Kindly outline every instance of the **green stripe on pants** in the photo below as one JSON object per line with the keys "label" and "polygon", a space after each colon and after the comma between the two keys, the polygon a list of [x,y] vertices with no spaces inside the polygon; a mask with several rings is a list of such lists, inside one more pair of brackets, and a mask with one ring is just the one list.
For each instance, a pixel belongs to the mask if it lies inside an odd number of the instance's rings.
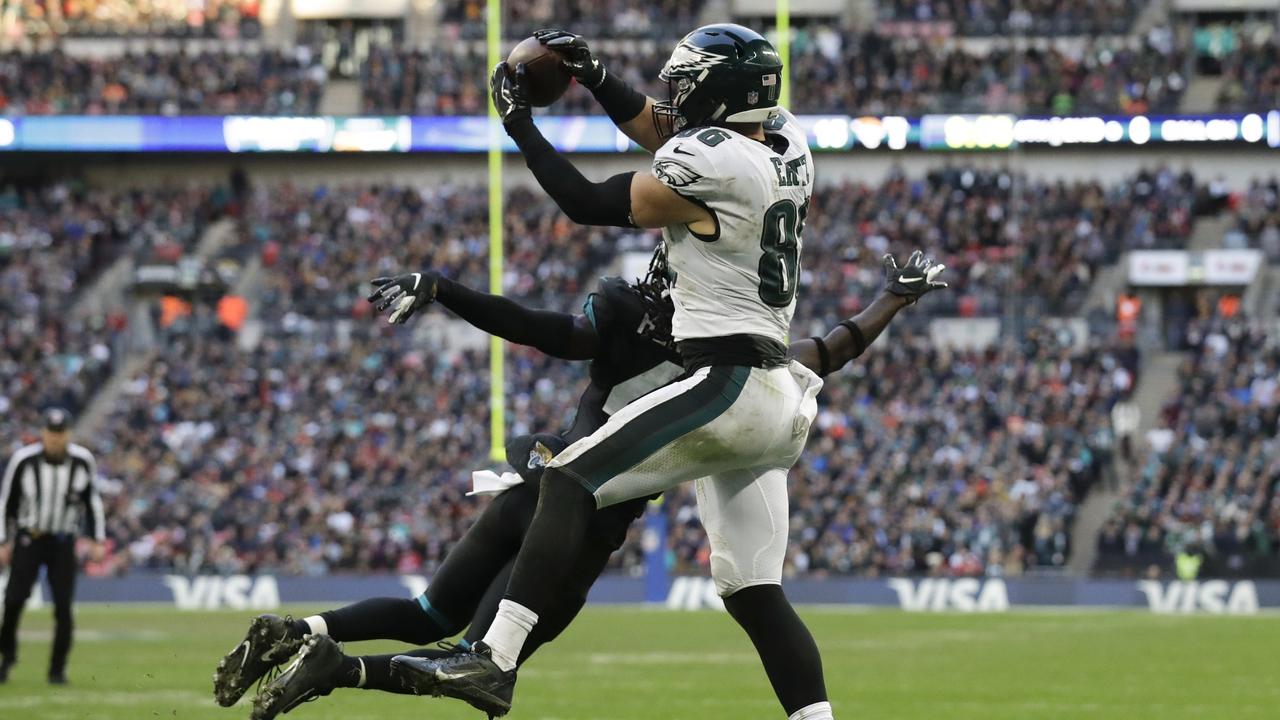
{"label": "green stripe on pants", "polygon": [[750,374],[751,368],[743,366],[714,366],[702,381],[685,392],[669,399],[641,413],[593,447],[563,467],[569,476],[578,478],[593,494],[609,480],[637,465],[660,449],[681,437],[711,422],[725,412],[738,398]]}

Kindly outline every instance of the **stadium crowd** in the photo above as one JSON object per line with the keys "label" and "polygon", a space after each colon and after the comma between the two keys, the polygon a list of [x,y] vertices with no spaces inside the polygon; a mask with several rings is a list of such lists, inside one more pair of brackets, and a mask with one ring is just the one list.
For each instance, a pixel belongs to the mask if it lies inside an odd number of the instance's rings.
{"label": "stadium crowd", "polygon": [[[948,266],[952,291],[925,298],[921,305],[933,314],[993,316],[1009,310],[1009,298],[1016,298],[1020,313],[1063,315],[1079,307],[1099,266],[1114,262],[1124,250],[1184,247],[1204,192],[1192,174],[1161,167],[1142,171],[1120,183],[1040,181],[1002,170],[989,171],[957,166],[939,169],[914,179],[898,173],[877,184],[843,182],[821,186],[813,196],[806,228],[802,276],[808,305],[796,314],[799,323],[812,316],[828,324],[855,312],[876,290],[880,281],[877,259],[885,252],[903,253],[919,246]],[[811,333],[819,328],[800,325]]]}
{"label": "stadium crowd", "polygon": [[1260,248],[1271,262],[1280,262],[1280,179],[1273,177],[1267,180],[1254,180],[1246,190],[1230,197],[1228,202],[1233,222],[1224,239],[1224,245],[1232,248],[1249,247]]}
{"label": "stadium crowd", "polygon": [[[946,42],[896,38],[871,32],[857,33],[821,27],[797,29],[792,52],[792,106],[797,112],[918,115],[923,113],[1003,110],[1042,113],[1103,112],[1129,114],[1174,110],[1187,81],[1186,54],[1167,28],[1152,31],[1144,42],[1093,40],[1078,51],[1033,48],[1020,50],[1004,43],[981,55]],[[485,113],[487,69],[482,48],[465,45],[447,51],[380,47],[372,50],[361,74],[364,111],[452,115]],[[630,41],[598,44],[601,61],[611,70],[652,96],[662,96],[666,91],[656,79],[675,39],[662,43]],[[558,113],[601,113],[588,92],[572,89],[551,110]]]}
{"label": "stadium crowd", "polygon": [[[898,36],[882,29],[856,32],[829,25],[797,26],[792,39],[792,108],[797,112],[914,115],[944,112],[1000,111],[1063,115],[1077,113],[1139,114],[1179,111],[1184,88],[1198,71],[1223,77],[1213,110],[1266,110],[1280,103],[1280,73],[1277,62],[1278,32],[1237,32],[1230,41],[1207,47],[1187,24],[1156,26],[1141,36],[1101,36],[1054,44],[997,40],[981,51],[949,38]],[[255,51],[151,49],[107,57],[72,57],[57,46],[37,52],[10,50],[0,55],[0,114],[146,113],[153,114],[255,113],[284,115],[317,113],[329,76],[320,51],[304,43],[294,48]],[[487,110],[488,64],[479,41],[462,41],[426,48],[374,43],[355,70],[361,89],[359,112],[371,114],[483,115]],[[590,22],[565,25],[586,33],[609,68],[652,96],[666,93],[656,79],[676,37],[631,36],[615,27]],[[548,112],[600,114],[588,92],[573,89]],[[644,25],[621,21],[622,29]]]}
{"label": "stadium crowd", "polygon": [[1188,80],[1187,54],[1169,27],[1153,29],[1143,40],[1096,38],[1072,49],[995,43],[986,54],[973,52],[946,40],[889,37],[875,33],[838,32],[829,28],[803,31],[796,37],[792,65],[794,107],[800,111],[912,115],[941,112],[1006,111],[1065,115],[1086,112],[1133,114],[1174,111]]}
{"label": "stadium crowd", "polygon": [[[409,267],[432,267],[479,288],[487,284],[487,208],[482,195],[467,187],[358,186],[304,190],[279,184],[258,189],[259,200],[239,231],[259,242],[265,275],[255,313],[261,328],[258,344],[244,350],[208,307],[199,306],[166,333],[169,346],[132,378],[106,426],[101,465],[111,477],[128,477],[130,490],[108,503],[123,520],[113,566],[224,572],[269,569],[305,574],[331,570],[432,569],[471,522],[476,504],[463,496],[471,470],[488,466],[487,365],[483,356],[444,346],[428,327],[423,333],[387,327],[364,300],[369,277]],[[518,191],[507,198],[509,293],[531,303],[561,307],[576,300],[625,239],[574,226],[529,191]],[[582,369],[515,349],[509,362],[512,434],[561,427],[575,405]]]}
{"label": "stadium crowd", "polygon": [[1223,77],[1217,100],[1218,109],[1251,111],[1280,107],[1280,27],[1276,23],[1252,22],[1229,27],[1209,27],[1197,31],[1197,49],[1202,58],[1202,63],[1207,59]]}
{"label": "stadium crowd", "polygon": [[980,36],[1001,35],[1081,35],[1124,34],[1128,31],[1143,4],[1142,0],[879,0],[877,4],[882,20],[930,23],[950,23],[960,34]]}
{"label": "stadium crowd", "polygon": [[[483,48],[465,45],[448,51],[384,47],[373,47],[361,71],[362,113],[384,112],[433,115],[479,115],[487,113],[489,72]],[[665,44],[661,49],[650,43],[638,43],[628,49],[602,50],[599,56],[606,66],[649,94],[655,95],[661,91],[656,77],[671,50]],[[573,87],[545,113],[600,114],[599,106],[586,90]]]}
{"label": "stadium crowd", "polygon": [[[665,37],[671,35],[671,28],[692,28],[697,26],[705,0],[657,0],[641,3],[624,0],[533,0],[520,3],[502,3],[502,26],[509,37],[524,37],[543,27],[571,27],[581,34],[596,37]],[[443,5],[442,21],[457,27],[460,34],[469,37],[484,37],[486,30],[486,0],[447,0]]]}
{"label": "stadium crowd", "polygon": [[[192,572],[383,570],[430,571],[470,522],[478,503],[465,497],[470,470],[488,466],[487,363],[427,317],[406,328],[389,328],[364,303],[365,279],[407,267],[432,267],[481,288],[487,281],[484,195],[467,186],[358,185],[306,189],[274,183],[256,188],[236,233],[263,258],[263,273],[248,329],[226,333],[213,309],[200,303],[163,333],[164,345],[127,383],[96,444],[103,473],[129,491],[109,494],[113,572],[136,568]],[[829,384],[809,452],[793,485],[797,544],[790,562],[795,572],[1008,572],[1063,563],[1069,552],[1065,534],[1076,502],[1097,479],[1110,447],[1106,421],[1109,404],[1132,385],[1137,356],[1130,346],[1094,339],[1075,347],[1066,335],[1044,332],[983,352],[939,350],[917,341],[886,342],[864,363]],[[807,235],[805,293],[798,324],[815,325],[856,312],[854,304],[823,303],[826,296],[867,300],[879,287],[878,254],[924,244],[956,263],[957,295],[972,294],[1008,256],[986,252],[982,237],[955,239],[946,234],[953,204],[980,218],[1006,208],[997,190],[1011,179],[956,169],[917,181],[895,178],[888,189],[841,185],[820,189]],[[612,267],[618,248],[651,248],[654,234],[575,227],[534,191],[520,190],[507,196],[507,294],[534,305],[572,311],[598,275]],[[585,369],[511,347],[506,380],[511,434],[563,427],[575,407]],[[1076,193],[1088,201],[1022,203],[1074,232],[1084,207],[1101,227],[1117,216],[1113,250],[1124,246],[1135,207],[1127,194],[1101,187]],[[694,571],[707,555],[690,494],[677,491],[666,502],[676,529],[669,547],[674,568]],[[875,203],[913,220],[909,232],[882,230],[866,214]],[[615,563],[631,569],[640,561],[638,532]],[[945,303],[920,308],[925,314],[955,310]],[[1108,210],[1108,192],[1124,204]]]}
{"label": "stadium crowd", "polygon": [[1238,313],[1229,317],[1206,307],[1189,323],[1184,342],[1190,354],[1178,372],[1178,393],[1163,409],[1158,427],[1147,435],[1145,449],[1132,464],[1130,488],[1107,522],[1098,540],[1101,567],[1144,573],[1152,566],[1169,568],[1178,552],[1198,553],[1213,564],[1215,574],[1241,575],[1259,571],[1258,562],[1274,562],[1280,547],[1280,377],[1280,351],[1263,327]]}
{"label": "stadium crowd", "polygon": [[[200,303],[164,331],[161,351],[130,382],[97,447],[104,473],[130,490],[112,495],[114,566],[189,571],[431,569],[466,526],[477,504],[463,496],[470,469],[487,466],[487,362],[443,340],[439,324],[421,320],[409,329],[386,328],[364,302],[367,278],[408,267],[433,268],[479,288],[487,284],[487,203],[473,186],[362,184],[307,188],[276,182],[248,191],[233,245],[263,258],[262,280],[252,306],[256,332],[225,333],[213,309]],[[1082,348],[1048,331],[983,352],[938,350],[919,342],[886,342],[869,360],[831,382],[793,497],[798,542],[790,562],[797,572],[1004,572],[1063,563],[1073,507],[1106,465],[1108,406],[1132,386],[1137,353],[1120,341],[1089,339]],[[1034,181],[1008,172],[949,166],[916,179],[895,174],[879,184],[837,183],[818,187],[809,216],[797,334],[811,334],[857,311],[880,288],[879,256],[921,247],[948,264],[952,290],[929,298],[894,329],[908,338],[929,315],[987,316],[1003,311],[1012,292],[1020,307],[1056,315],[1076,308],[1095,268],[1129,248],[1180,246],[1207,191],[1189,175],[1158,167],[1115,185]],[[58,383],[36,382],[34,372],[6,373],[6,407],[37,408],[56,400],[75,408],[112,366],[123,319],[95,315],[69,333],[63,309],[99,270],[123,253],[171,261],[193,245],[203,227],[232,203],[224,187],[111,192],[64,184],[0,193],[0,301],[26,322],[6,324],[6,368],[57,367]],[[518,188],[506,200],[507,294],[529,304],[571,311],[622,250],[651,248],[653,232],[576,227],[537,192]],[[564,426],[581,387],[582,369],[512,347],[507,378],[512,434]],[[706,547],[688,493],[672,493],[666,506],[674,523],[670,562],[684,571],[706,561]],[[1236,206],[1242,213],[1275,194],[1260,186]],[[639,563],[638,534],[616,561],[621,568]],[[7,414],[11,439],[31,415]],[[911,470],[923,457],[931,470]]]}
{"label": "stadium crowd", "polygon": [[982,351],[939,348],[924,337],[894,338],[849,372],[832,379],[825,388],[809,448],[792,480],[792,567],[796,572],[882,574],[1018,575],[1029,568],[1064,566],[1070,551],[1068,537],[1076,506],[1108,468],[1113,444],[1108,413],[1112,404],[1132,390],[1140,358],[1131,343],[1090,338],[1075,347],[1070,332],[1044,331]]}
{"label": "stadium crowd", "polygon": [[122,310],[93,307],[73,312],[74,301],[113,260],[128,252],[138,258],[178,254],[197,237],[210,205],[210,194],[197,188],[143,191],[90,189],[79,183],[60,182],[42,186],[8,184],[0,187],[0,311],[7,320],[0,325],[0,435],[10,445],[30,437],[41,409],[54,404],[78,411],[109,374],[122,351],[120,342],[127,320]]}
{"label": "stadium crowd", "polygon": [[59,50],[36,54],[11,51],[0,55],[0,114],[17,115],[81,114],[158,114],[162,115],[255,113],[266,114],[316,114],[327,80],[326,70],[306,47],[290,51],[264,51],[255,55],[218,50],[194,53],[149,51],[100,59],[72,57]]}
{"label": "stadium crowd", "polygon": [[257,37],[262,33],[259,18],[261,0],[77,0],[73,2],[62,0],[5,0],[0,18],[0,36],[10,38],[52,36],[93,37],[155,37],[232,39]]}

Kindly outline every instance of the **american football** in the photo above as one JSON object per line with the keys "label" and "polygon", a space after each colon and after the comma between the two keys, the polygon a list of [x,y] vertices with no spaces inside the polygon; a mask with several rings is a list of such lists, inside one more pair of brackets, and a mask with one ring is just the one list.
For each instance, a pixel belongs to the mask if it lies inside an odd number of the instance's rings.
{"label": "american football", "polygon": [[519,43],[513,48],[506,61],[508,67],[513,73],[520,64],[524,64],[528,84],[527,90],[530,103],[537,107],[547,107],[562,97],[568,88],[572,77],[564,68],[559,54],[549,49],[534,37],[529,37]]}

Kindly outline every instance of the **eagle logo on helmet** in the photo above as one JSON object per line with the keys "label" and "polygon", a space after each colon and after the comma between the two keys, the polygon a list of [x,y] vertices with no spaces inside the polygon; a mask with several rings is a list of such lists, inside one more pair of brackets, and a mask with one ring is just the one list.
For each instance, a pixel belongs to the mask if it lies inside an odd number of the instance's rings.
{"label": "eagle logo on helmet", "polygon": [[725,57],[687,43],[680,43],[675,49],[662,70],[666,73],[674,75],[688,71],[707,70],[725,62]]}
{"label": "eagle logo on helmet", "polygon": [[660,160],[653,165],[653,174],[667,186],[673,188],[687,187],[701,180],[703,176],[696,171],[681,162],[673,160]]}

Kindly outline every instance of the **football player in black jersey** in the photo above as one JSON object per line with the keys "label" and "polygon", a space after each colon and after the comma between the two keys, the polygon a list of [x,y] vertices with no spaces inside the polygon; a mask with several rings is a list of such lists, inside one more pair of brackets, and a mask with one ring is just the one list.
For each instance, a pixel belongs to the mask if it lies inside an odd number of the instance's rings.
{"label": "football player in black jersey", "polygon": [[[507,459],[522,481],[498,495],[448,555],[425,593],[415,599],[375,598],[299,620],[266,615],[254,619],[245,638],[221,662],[215,675],[215,697],[221,706],[232,706],[250,685],[300,650],[298,657],[286,671],[265,686],[254,701],[253,719],[264,720],[344,686],[417,694],[412,674],[392,670],[391,655],[354,657],[343,655],[336,642],[389,639],[421,646],[453,636],[468,627],[462,648],[483,637],[504,593],[511,566],[535,510],[543,464],[563,448],[598,429],[613,411],[681,373],[670,336],[671,305],[665,260],[659,247],[645,279],[632,284],[617,278],[603,278],[579,315],[527,308],[508,299],[479,292],[430,271],[376,279],[371,297],[379,312],[390,309],[389,321],[400,325],[422,307],[437,302],[488,333],[562,359],[590,361],[590,379],[570,429],[563,434],[515,437],[506,447]],[[857,357],[881,332],[899,310],[944,283],[935,279],[942,268],[916,252],[902,268],[885,256],[886,289],[864,312],[839,324],[826,335],[791,343],[793,357],[825,377]],[[591,524],[590,538],[556,604],[555,614],[540,621],[522,652],[520,662],[564,631],[585,603],[587,592],[624,540],[631,523],[643,513],[647,498],[599,510]],[[421,649],[399,655],[436,658],[450,651]]]}

